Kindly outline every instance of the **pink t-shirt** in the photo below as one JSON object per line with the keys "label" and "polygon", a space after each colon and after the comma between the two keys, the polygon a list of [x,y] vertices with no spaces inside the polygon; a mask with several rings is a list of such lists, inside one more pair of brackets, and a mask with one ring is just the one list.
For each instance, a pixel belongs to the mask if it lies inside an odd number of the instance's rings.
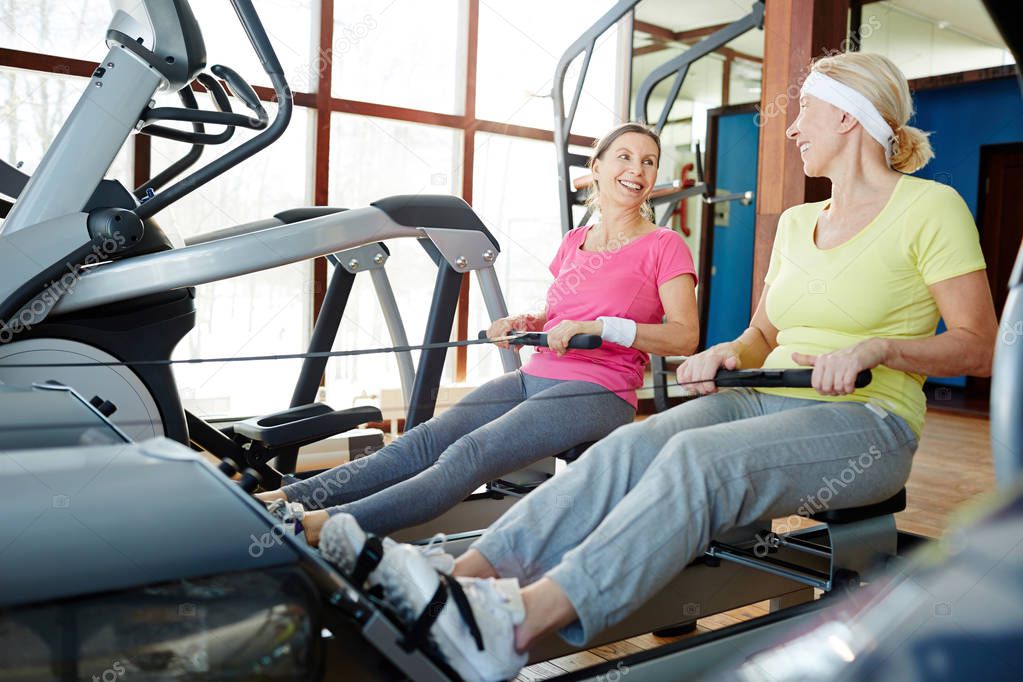
{"label": "pink t-shirt", "polygon": [[[660,323],[664,315],[658,289],[661,284],[681,275],[696,277],[692,256],[681,235],[667,228],[659,228],[619,248],[603,252],[586,252],[581,248],[592,225],[570,230],[549,267],[556,279],[547,292],[547,319],[544,332],[564,320],[589,321],[601,316],[628,318],[642,324]],[[593,350],[570,350],[560,358],[551,350],[540,347],[523,368],[525,373],[544,378],[592,382],[615,392],[635,408],[638,402],[635,389],[642,386],[645,366],[649,361],[648,353],[606,341],[600,348]]]}

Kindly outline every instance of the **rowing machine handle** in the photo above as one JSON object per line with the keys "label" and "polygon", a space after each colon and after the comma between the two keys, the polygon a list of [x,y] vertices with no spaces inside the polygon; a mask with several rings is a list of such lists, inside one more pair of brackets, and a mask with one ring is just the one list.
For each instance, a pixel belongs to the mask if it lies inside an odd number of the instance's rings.
{"label": "rowing machine handle", "polygon": [[[602,339],[599,335],[589,334],[576,334],[569,340],[568,349],[592,350],[601,347],[602,343]],[[510,343],[514,345],[520,345],[544,347],[548,347],[547,340],[547,334],[540,332],[532,332],[523,334]],[[481,340],[487,339],[487,335],[486,331],[480,331],[478,337]]]}
{"label": "rowing machine handle", "polygon": [[[715,384],[719,387],[770,387],[811,388],[812,369],[746,369],[744,370],[719,370],[715,377]],[[862,388],[868,385],[872,379],[872,373],[870,369],[859,372],[855,384],[856,388]]]}

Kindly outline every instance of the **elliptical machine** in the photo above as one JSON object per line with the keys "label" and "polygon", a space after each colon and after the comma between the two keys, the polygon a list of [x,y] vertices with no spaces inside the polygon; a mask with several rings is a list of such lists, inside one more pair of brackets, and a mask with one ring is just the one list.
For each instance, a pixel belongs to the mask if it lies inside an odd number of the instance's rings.
{"label": "elliptical machine", "polygon": [[[268,463],[281,454],[292,469],[296,447],[380,417],[375,410],[336,411],[311,403],[319,377],[312,362],[293,398],[291,414],[271,415],[276,432],[264,436],[267,444],[257,462],[248,455],[259,438],[223,435],[183,410],[169,362],[173,348],[195,324],[194,289],[196,285],[361,247],[375,248],[379,241],[398,237],[419,239],[439,268],[426,344],[447,341],[451,323],[445,325],[464,272],[476,272],[491,319],[508,314],[493,267],[500,246],[469,206],[455,196],[395,196],[358,210],[308,209],[280,213],[275,219],[230,228],[175,249],[152,218],[156,213],[276,141],[290,122],[292,97],[280,64],[250,0],[231,2],[274,88],[278,108],[272,122],[252,89],[233,69],[215,64],[207,74],[204,41],[187,0],[143,0],[132,13],[117,9],[107,34],[108,54],[90,78],[83,95],[31,178],[4,163],[0,168],[0,192],[16,200],[0,230],[0,382],[25,385],[50,380],[74,387],[135,441],[164,435],[187,445],[190,441],[216,453],[243,453],[269,487],[275,487],[281,474]],[[190,143],[191,151],[134,193],[103,175],[128,136],[134,131]],[[414,379],[402,372],[409,387],[412,423],[431,417],[445,349],[424,352]],[[205,146],[227,141],[239,127],[260,131],[254,138],[164,188],[198,160]],[[218,111],[200,110],[190,88],[195,79],[210,93]],[[178,92],[184,107],[155,107],[151,98],[159,91]],[[219,79],[224,80],[249,113],[235,113]],[[514,352],[501,352],[506,371],[518,366]],[[191,132],[165,125],[170,121],[189,123]],[[220,133],[207,132],[205,125],[224,126]]]}

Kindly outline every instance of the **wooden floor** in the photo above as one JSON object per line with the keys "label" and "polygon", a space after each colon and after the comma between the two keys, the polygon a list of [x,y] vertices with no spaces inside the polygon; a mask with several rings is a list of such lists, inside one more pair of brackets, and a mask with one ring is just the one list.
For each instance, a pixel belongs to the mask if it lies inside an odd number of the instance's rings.
{"label": "wooden floor", "polygon": [[[897,526],[902,530],[931,537],[940,537],[956,516],[958,508],[995,487],[991,456],[988,419],[930,410],[907,486],[908,500],[907,509],[896,516]],[[580,653],[529,666],[515,679],[523,682],[545,679],[662,645],[679,638],[665,639],[648,634]],[[696,633],[711,631],[768,613],[767,601],[698,620]]]}

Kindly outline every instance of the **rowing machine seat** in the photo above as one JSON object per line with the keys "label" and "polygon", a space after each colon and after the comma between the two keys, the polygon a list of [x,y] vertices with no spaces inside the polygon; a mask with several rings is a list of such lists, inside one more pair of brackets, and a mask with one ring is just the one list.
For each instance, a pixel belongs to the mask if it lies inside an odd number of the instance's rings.
{"label": "rowing machine seat", "polygon": [[829,524],[845,524],[857,522],[877,517],[900,512],[906,509],[907,499],[906,491],[903,487],[899,492],[887,499],[873,504],[856,507],[823,511],[809,516],[814,520]]}

